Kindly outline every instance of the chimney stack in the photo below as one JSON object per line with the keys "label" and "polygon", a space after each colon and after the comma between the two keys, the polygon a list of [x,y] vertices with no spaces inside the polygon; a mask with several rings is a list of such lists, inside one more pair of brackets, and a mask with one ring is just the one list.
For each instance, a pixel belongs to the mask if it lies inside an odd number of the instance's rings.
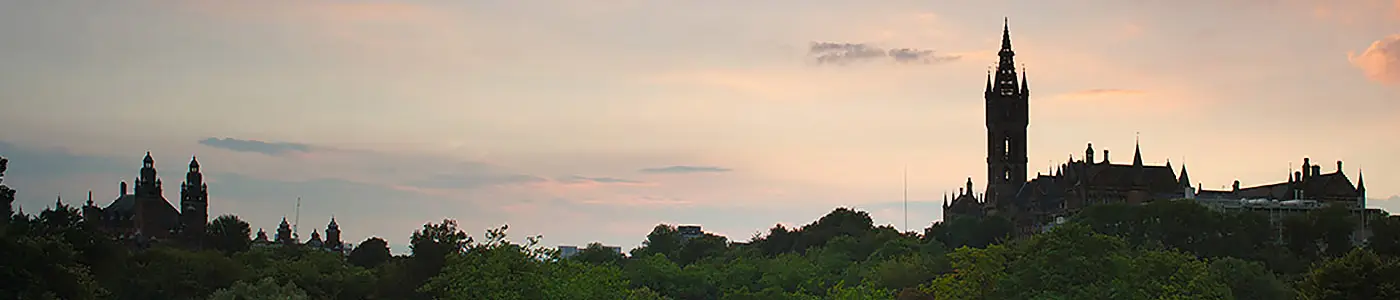
{"label": "chimney stack", "polygon": [[1232,188],[1232,192],[1239,192],[1240,188],[1240,182],[1237,180],[1236,179],[1233,183]]}
{"label": "chimney stack", "polygon": [[1109,154],[1109,150],[1105,149],[1104,151],[1103,149],[1103,162],[1104,164],[1108,164],[1110,163]]}
{"label": "chimney stack", "polygon": [[128,186],[126,182],[122,181],[120,185],[120,192],[119,197],[122,197],[128,194]]}
{"label": "chimney stack", "polygon": [[1312,168],[1311,174],[1314,176],[1316,176],[1320,174],[1321,172],[1320,165],[1313,165]]}
{"label": "chimney stack", "polygon": [[1340,160],[1338,160],[1337,163],[1337,172],[1340,173],[1342,172],[1343,166],[1343,162]]}
{"label": "chimney stack", "polygon": [[1313,175],[1312,170],[1313,169],[1310,163],[1310,159],[1306,157],[1305,156],[1303,163],[1302,169],[1303,173],[1303,178],[1307,178],[1312,176]]}

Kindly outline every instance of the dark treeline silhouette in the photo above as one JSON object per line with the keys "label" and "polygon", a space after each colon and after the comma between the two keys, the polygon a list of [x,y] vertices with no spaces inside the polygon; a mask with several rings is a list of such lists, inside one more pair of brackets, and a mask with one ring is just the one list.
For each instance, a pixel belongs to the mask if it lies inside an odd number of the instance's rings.
{"label": "dark treeline silhouette", "polygon": [[[746,242],[733,242],[719,235],[684,236],[673,225],[656,225],[641,246],[622,256],[596,243],[565,259],[538,244],[539,236],[517,241],[508,240],[506,225],[473,238],[451,219],[425,225],[410,236],[411,255],[393,256],[386,240],[371,236],[346,255],[297,245],[252,244],[248,224],[232,214],[218,217],[208,223],[203,250],[174,244],[138,249],[122,244],[85,224],[78,209],[59,203],[33,216],[6,212],[0,236],[0,299],[1400,299],[1400,216],[1381,217],[1368,223],[1374,234],[1367,245],[1352,245],[1350,235],[1357,225],[1344,209],[1324,209],[1285,219],[1283,230],[1275,230],[1261,214],[1215,212],[1186,199],[1137,205],[1092,206],[1049,232],[1011,240],[1012,224],[996,217],[960,217],[933,224],[921,233],[900,232],[890,226],[876,226],[867,213],[840,207],[812,223],[794,229],[778,225]],[[14,191],[0,184],[0,199],[7,209],[14,200]]]}

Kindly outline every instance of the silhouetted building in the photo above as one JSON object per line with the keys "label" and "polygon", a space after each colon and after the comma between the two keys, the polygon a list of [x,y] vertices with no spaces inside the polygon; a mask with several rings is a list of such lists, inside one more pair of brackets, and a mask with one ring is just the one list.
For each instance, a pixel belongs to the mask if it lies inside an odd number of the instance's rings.
{"label": "silhouetted building", "polygon": [[280,223],[273,239],[269,241],[267,234],[260,228],[252,244],[260,246],[298,246],[305,247],[344,254],[348,255],[348,252],[353,249],[353,245],[343,242],[341,238],[341,231],[334,216],[328,225],[323,238],[319,230],[314,230],[310,237],[307,241],[303,242],[298,239],[293,231],[292,226],[284,217]]}
{"label": "silhouetted building", "polygon": [[324,242],[324,248],[330,251],[337,252],[345,252],[346,248],[341,238],[341,233],[338,225],[334,217],[332,217],[326,229],[326,238]]}
{"label": "silhouetted building", "polygon": [[1131,164],[1114,164],[1109,159],[1109,151],[1103,150],[1101,160],[1095,161],[1093,144],[1087,146],[1082,159],[1076,161],[1072,155],[1067,162],[1027,180],[1027,140],[1029,88],[1025,74],[1018,75],[1015,66],[1008,25],[1004,25],[1003,37],[995,74],[989,74],[984,92],[987,135],[987,186],[984,194],[978,195],[974,192],[971,178],[951,201],[945,196],[944,217],[998,215],[1013,221],[1018,235],[1038,232],[1087,206],[1098,204],[1121,203],[1137,204],[1166,199],[1193,198],[1228,199],[1307,200],[1322,203],[1337,203],[1359,208],[1364,207],[1364,186],[1359,179],[1355,188],[1341,171],[1342,163],[1337,162],[1337,172],[1324,174],[1305,157],[1302,171],[1292,174],[1287,182],[1244,188],[1236,181],[1231,191],[1211,191],[1192,188],[1184,165],[1178,178],[1169,162],[1161,166],[1144,164],[1140,144],[1136,145]]}
{"label": "silhouetted building", "polygon": [[254,245],[266,245],[271,243],[268,237],[266,232],[261,228],[257,231],[256,236],[252,241]]}
{"label": "silhouetted building", "polygon": [[148,151],[144,159],[133,193],[128,194],[128,186],[126,182],[121,183],[118,197],[105,207],[96,206],[89,193],[89,198],[82,210],[85,221],[97,228],[113,235],[118,238],[145,242],[178,238],[185,243],[198,246],[203,240],[207,219],[208,196],[207,186],[203,181],[197,160],[192,158],[185,182],[181,186],[181,204],[182,210],[178,211],[163,196],[161,179],[157,175],[153,159]]}
{"label": "silhouetted building", "polygon": [[688,225],[684,226],[678,226],[677,230],[679,234],[683,239],[687,240],[699,237],[704,235],[701,226],[695,225]]}
{"label": "silhouetted building", "polygon": [[284,217],[278,227],[275,237],[274,242],[281,245],[294,245],[300,243],[297,239],[293,234],[290,225]]}
{"label": "silhouetted building", "polygon": [[[586,248],[581,248],[577,246],[558,246],[557,249],[559,252],[559,258],[568,258],[576,255]],[[621,246],[602,246],[603,249],[609,252],[621,255],[623,252]]]}

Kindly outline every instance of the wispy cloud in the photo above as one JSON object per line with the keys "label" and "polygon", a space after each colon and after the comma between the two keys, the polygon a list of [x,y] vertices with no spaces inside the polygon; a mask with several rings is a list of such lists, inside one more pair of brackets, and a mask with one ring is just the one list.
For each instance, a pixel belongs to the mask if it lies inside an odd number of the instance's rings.
{"label": "wispy cloud", "polygon": [[878,60],[887,59],[897,63],[909,63],[930,64],[957,60],[961,56],[951,55],[941,55],[932,50],[909,48],[902,48],[886,49],[873,45],[865,43],[812,42],[809,47],[808,54],[813,57],[818,64],[830,64],[843,65],[853,63],[860,63]]}
{"label": "wispy cloud", "polygon": [[211,147],[240,152],[262,153],[266,155],[275,156],[298,152],[303,153],[310,152],[312,147],[308,144],[285,142],[267,142],[256,140],[250,140],[231,138],[217,138],[212,137],[198,141],[199,144]]}
{"label": "wispy cloud", "polygon": [[687,206],[694,205],[694,202],[687,200],[669,197],[653,196],[623,196],[604,199],[588,199],[580,201],[581,204],[600,205],[640,206]]}
{"label": "wispy cloud", "polygon": [[1369,79],[1388,85],[1400,85],[1400,34],[1395,34],[1374,42],[1365,50],[1359,54],[1353,52],[1348,54],[1348,60],[1355,66],[1361,69]]}
{"label": "wispy cloud", "polygon": [[559,178],[556,181],[567,184],[602,184],[637,185],[644,184],[644,182],[633,180],[609,177],[592,177],[577,175],[572,175]]}
{"label": "wispy cloud", "polygon": [[414,180],[405,184],[409,186],[430,189],[453,189],[457,190],[510,185],[537,183],[547,182],[548,179],[532,175],[518,174],[508,174],[496,173],[485,170],[462,170],[462,172],[456,173],[437,174],[424,179]]}
{"label": "wispy cloud", "polygon": [[733,169],[711,166],[685,166],[680,165],[674,166],[652,168],[647,168],[639,170],[638,172],[656,174],[673,174],[696,173],[710,173],[729,172]]}

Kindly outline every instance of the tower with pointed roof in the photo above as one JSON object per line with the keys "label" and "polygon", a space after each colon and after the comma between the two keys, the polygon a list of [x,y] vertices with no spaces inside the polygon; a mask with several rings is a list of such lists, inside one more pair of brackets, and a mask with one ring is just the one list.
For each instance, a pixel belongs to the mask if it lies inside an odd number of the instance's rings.
{"label": "tower with pointed roof", "polygon": [[207,184],[204,183],[199,163],[196,158],[192,157],[186,177],[185,182],[181,184],[180,219],[181,227],[188,241],[195,245],[199,245],[206,231],[206,225],[208,221],[208,197]]}
{"label": "tower with pointed roof", "polygon": [[274,242],[278,244],[288,245],[292,245],[298,242],[293,236],[291,228],[285,217],[283,217],[281,222],[279,225],[275,235]]}
{"label": "tower with pointed roof", "polygon": [[135,183],[135,189],[134,194],[138,197],[163,197],[161,181],[158,177],[157,172],[154,166],[154,160],[150,152],[147,152],[143,160],[143,165],[140,171],[139,176]]}
{"label": "tower with pointed roof", "polygon": [[324,247],[329,250],[339,252],[343,251],[343,243],[341,240],[341,233],[335,218],[333,216],[325,231],[326,235],[324,242]]}
{"label": "tower with pointed roof", "polygon": [[998,53],[999,59],[995,72],[989,76],[984,96],[985,102],[985,117],[987,133],[987,191],[986,200],[993,210],[1001,210],[1012,204],[1010,200],[1027,180],[1027,131],[1029,120],[1029,92],[1024,75],[1019,78],[1016,69],[1009,31],[1009,20],[1004,20],[1002,43]]}

